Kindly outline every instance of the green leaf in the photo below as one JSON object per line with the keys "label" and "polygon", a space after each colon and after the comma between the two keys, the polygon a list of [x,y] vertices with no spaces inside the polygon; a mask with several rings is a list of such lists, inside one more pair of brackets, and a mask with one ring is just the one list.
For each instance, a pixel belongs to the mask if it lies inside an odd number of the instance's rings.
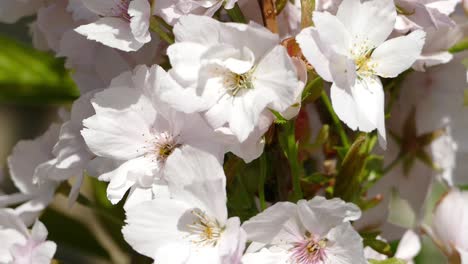
{"label": "green leaf", "polygon": [[110,257],[108,253],[96,239],[95,234],[80,222],[60,212],[48,207],[39,219],[47,226],[49,232],[48,239],[49,240],[56,242],[60,250],[62,247],[80,251],[84,254],[94,256],[101,257],[109,259]]}
{"label": "green leaf", "polygon": [[456,53],[464,51],[468,49],[468,37],[463,38],[461,41],[457,43],[448,50],[451,53]]}
{"label": "green leaf", "polygon": [[69,75],[68,71],[64,67],[64,60],[55,58],[51,55],[47,53],[38,51],[30,47],[15,40],[0,36],[0,102],[29,103],[41,104],[48,103],[56,103],[71,102],[79,96],[79,92]]}
{"label": "green leaf", "polygon": [[403,260],[395,258],[389,258],[391,259],[383,260],[375,260],[371,259],[370,258],[369,263],[374,264],[406,264],[407,262]]}

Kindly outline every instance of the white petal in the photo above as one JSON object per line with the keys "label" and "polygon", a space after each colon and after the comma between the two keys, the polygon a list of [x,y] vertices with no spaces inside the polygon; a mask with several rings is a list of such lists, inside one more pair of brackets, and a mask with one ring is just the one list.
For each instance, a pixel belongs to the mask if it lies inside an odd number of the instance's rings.
{"label": "white petal", "polygon": [[338,87],[348,90],[356,83],[357,76],[356,73],[356,66],[353,60],[347,56],[334,52],[330,52],[329,54],[330,70],[333,81]]}
{"label": "white petal", "polygon": [[354,38],[359,41],[369,41],[371,45],[375,47],[384,42],[393,30],[397,14],[393,0],[374,0],[362,2],[359,0],[347,0],[342,2],[338,9],[337,16],[342,22]]}
{"label": "white petal", "polygon": [[[297,207],[295,204],[288,202],[278,202],[272,206],[243,223],[242,228],[246,231],[248,240],[267,244],[271,244],[272,241],[277,241],[284,237],[293,237],[296,235],[294,231],[300,228],[294,228],[289,231],[286,225],[291,218],[297,217],[296,213]],[[292,230],[295,234],[289,234]]]}
{"label": "white petal", "polygon": [[384,93],[382,85],[378,76],[373,78],[364,78],[356,81],[356,84],[352,88],[352,94],[355,101],[359,116],[359,130],[366,132],[369,132],[377,128],[379,135],[383,140],[382,143],[386,142],[385,117],[384,108],[385,106]]}
{"label": "white petal", "polygon": [[369,64],[374,65],[373,69],[377,75],[387,78],[393,78],[411,66],[421,54],[422,49],[425,41],[425,32],[421,30],[416,30],[408,35],[388,40],[376,48],[372,54]]}
{"label": "white petal", "polygon": [[331,246],[326,248],[327,263],[334,264],[347,264],[351,263],[356,264],[365,264],[367,263],[364,257],[364,253],[362,239],[358,233],[354,230],[350,223],[343,223],[337,227],[333,228],[327,236],[327,237],[330,242]]}
{"label": "white petal", "polygon": [[246,234],[244,230],[240,226],[240,219],[237,217],[233,217],[227,220],[225,229],[219,242],[219,254],[221,258],[222,263],[226,263],[239,264],[245,248],[246,240]]}
{"label": "white petal", "polygon": [[182,148],[181,150],[177,150],[168,158],[164,173],[169,185],[169,190],[175,199],[189,203],[195,207],[207,212],[221,222],[225,222],[227,218],[226,199],[226,180],[223,169],[217,158],[209,154],[196,149],[191,148],[187,146]]}
{"label": "white petal", "polygon": [[310,27],[304,29],[296,36],[296,40],[300,47],[305,57],[309,63],[313,66],[315,71],[326,81],[331,82],[333,81],[330,71],[329,61],[324,53],[325,51],[317,30],[314,28]]}
{"label": "white petal", "polygon": [[296,68],[283,46],[277,46],[263,58],[256,67],[253,77],[254,89],[262,89],[261,93],[262,93],[264,97],[270,97],[271,102],[269,105],[270,108],[279,112],[283,112],[284,111],[296,102],[297,95],[302,93],[303,87],[299,84],[299,80],[296,72]]}
{"label": "white petal", "polygon": [[443,245],[450,248],[453,247],[468,248],[468,235],[467,230],[458,228],[461,226],[468,226],[468,192],[463,192],[456,189],[452,189],[439,203],[434,212],[432,227],[437,238]]}
{"label": "white petal", "polygon": [[151,16],[150,12],[151,8],[149,2],[146,0],[135,0],[130,2],[128,10],[128,14],[131,16],[130,25],[131,30],[136,40],[141,43],[146,43],[151,41],[151,36],[149,31],[150,21],[150,16]]}
{"label": "white petal", "polygon": [[178,80],[182,80],[184,84],[189,84],[197,81],[200,67],[200,60],[202,55],[207,51],[207,47],[201,44],[196,43],[192,42],[182,42],[180,43],[176,43],[168,47],[167,52],[169,58],[172,66],[171,74],[174,74]]}
{"label": "white petal", "polygon": [[48,233],[47,229],[43,223],[37,220],[36,221],[33,226],[31,232],[31,239],[32,239],[37,242],[44,242],[46,239],[48,235]]}
{"label": "white petal", "polygon": [[82,35],[86,36],[88,39],[97,41],[107,46],[125,51],[135,51],[141,48],[144,44],[136,39],[131,30],[129,23],[119,18],[113,17],[104,17],[95,22],[81,26],[75,29],[75,31]]}
{"label": "white petal", "polygon": [[465,249],[457,248],[457,250],[460,256],[461,262],[461,264],[468,264],[468,250]]}
{"label": "white petal", "polygon": [[123,227],[122,232],[126,241],[138,252],[149,257],[154,257],[157,251],[164,246],[175,243],[180,244],[184,244],[184,236],[187,234],[180,230],[179,225],[185,224],[179,222],[184,214],[189,213],[190,207],[184,203],[173,199],[160,199],[142,203],[129,209],[126,213],[127,217],[126,222],[127,224]]}
{"label": "white petal", "polygon": [[[145,147],[151,134],[150,129],[156,114],[154,108],[148,100],[140,96],[135,89],[127,88],[115,87],[96,94],[93,105],[96,111],[96,115],[84,120],[83,123],[86,128],[81,132],[86,143],[91,151],[95,154],[99,156],[124,160],[130,159],[145,153]],[[122,110],[118,109],[123,107],[128,108]],[[132,124],[131,126],[123,124]],[[129,108],[132,103],[133,107]]]}
{"label": "white petal", "polygon": [[355,102],[352,96],[351,91],[341,88],[334,84],[331,86],[330,95],[333,109],[341,121],[343,121],[347,126],[353,130],[355,130],[359,127],[363,125],[359,123],[359,113]]}
{"label": "white petal", "polygon": [[[116,169],[106,173],[99,176],[101,180],[109,180],[110,182],[107,189],[107,196],[111,203],[115,204],[119,202],[123,197],[130,187],[140,182],[142,178],[153,178],[152,171],[154,165],[152,161],[143,157],[135,158],[124,163]],[[152,186],[141,186],[144,188],[148,188]]]}
{"label": "white petal", "polygon": [[351,48],[352,39],[350,34],[345,27],[341,21],[336,17],[327,12],[314,12],[313,17],[314,24],[317,31],[323,44],[332,48],[334,51],[344,55],[349,53],[349,49]]}
{"label": "white petal", "polygon": [[51,262],[58,246],[55,243],[50,241],[45,241],[47,242],[42,243],[33,250],[31,257],[31,261],[34,261],[34,263],[43,264],[47,264]]}
{"label": "white petal", "polygon": [[323,236],[327,234],[330,230],[344,222],[356,220],[360,217],[361,213],[359,209],[356,205],[349,203],[345,203],[343,200],[336,198],[328,200],[320,196],[316,196],[311,200],[307,202],[301,199],[298,203],[298,213],[301,220],[304,225],[311,233]]}
{"label": "white petal", "polygon": [[410,230],[408,230],[403,236],[398,246],[395,256],[397,258],[405,260],[411,260],[416,257],[419,253],[421,249],[421,242],[419,237],[414,231]]}

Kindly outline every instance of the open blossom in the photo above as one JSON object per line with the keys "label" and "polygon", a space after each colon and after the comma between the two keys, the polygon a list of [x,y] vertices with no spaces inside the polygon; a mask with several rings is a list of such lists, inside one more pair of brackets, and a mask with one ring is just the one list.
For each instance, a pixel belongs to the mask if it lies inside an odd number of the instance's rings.
{"label": "open blossom", "polygon": [[378,129],[381,145],[386,146],[386,139],[384,109],[384,93],[381,82],[378,76],[386,78],[394,78],[413,64],[420,55],[424,42],[425,33],[420,30],[415,31],[406,36],[398,37],[385,41],[392,31],[395,23],[396,13],[393,1],[387,0],[375,0],[363,2],[359,0],[348,0],[340,4],[336,17],[326,12],[314,12],[313,19],[315,27],[306,28],[296,37],[304,55],[323,79],[333,83],[331,90],[331,96],[333,107],[338,117],[352,129],[368,132]]}
{"label": "open blossom", "polygon": [[[468,192],[455,189],[452,189],[439,203],[435,209],[432,221],[433,238],[435,239],[436,243],[449,258],[453,259],[455,263],[468,264],[468,236],[467,231],[464,227],[468,226]],[[459,259],[462,261],[455,262],[455,259]]]}
{"label": "open blossom", "polygon": [[222,166],[211,156],[199,157],[192,155],[186,159],[184,163],[167,165],[168,182],[171,198],[160,198],[142,203],[131,208],[127,212],[126,224],[123,229],[124,239],[138,252],[152,258],[158,263],[165,264],[199,263],[222,264],[239,264],[245,245],[245,233],[240,227],[240,220],[236,217],[228,218],[226,204],[227,200],[226,193],[226,181]]}
{"label": "open blossom", "polygon": [[155,66],[149,69],[145,66],[139,66],[132,72],[127,72],[114,79],[109,88],[96,94],[92,102],[96,114],[84,120],[84,127],[82,134],[86,143],[91,151],[98,156],[121,162],[120,166],[113,170],[99,176],[101,180],[110,181],[107,192],[108,197],[113,204],[121,200],[127,190],[131,188],[131,193],[127,201],[131,203],[153,199],[157,192],[158,186],[165,186],[165,166],[171,163],[183,163],[186,156],[195,155],[197,150],[215,155],[220,162],[224,153],[221,147],[213,141],[214,133],[198,113],[187,114],[176,111],[160,101],[156,96],[160,85],[170,78],[162,68]]}
{"label": "open blossom", "polygon": [[60,127],[58,124],[52,124],[46,132],[41,136],[33,140],[23,140],[18,142],[14,148],[12,153],[8,158],[8,165],[11,178],[14,184],[19,189],[18,193],[0,196],[0,207],[11,206],[21,204],[15,208],[15,213],[21,217],[25,223],[29,225],[36,219],[40,212],[46,208],[52,200],[59,182],[54,180],[50,180],[47,176],[60,176],[63,171],[55,169],[56,158],[52,152],[54,146],[58,138]]}
{"label": "open blossom", "polygon": [[75,28],[77,32],[85,36],[89,39],[97,41],[107,46],[125,51],[135,51],[139,49],[146,43],[151,42],[151,35],[149,31],[151,11],[151,7],[148,0],[110,0],[106,1],[98,0],[81,0],[87,8],[101,17],[95,22]]}
{"label": "open blossom", "polygon": [[[247,233],[247,240],[264,244],[269,252],[249,253],[253,254],[273,254],[283,261],[273,263],[319,264],[349,263],[365,264],[362,239],[349,222],[358,219],[361,214],[359,207],[336,198],[328,200],[322,197],[316,197],[309,201],[301,200],[296,204],[288,202],[279,202],[245,222],[242,226]],[[267,261],[257,263],[272,263]],[[246,258],[256,259],[250,256]]]}
{"label": "open blossom", "polygon": [[179,18],[185,15],[194,14],[198,15],[213,16],[223,4],[225,9],[232,9],[238,0],[161,0],[163,1],[158,1],[154,8],[153,13],[159,16],[165,20],[169,24],[173,25],[177,22]]}
{"label": "open blossom", "polygon": [[56,243],[46,240],[48,233],[46,228],[41,222],[36,220],[30,232],[22,221],[11,209],[0,209],[0,240],[2,244],[0,248],[0,263],[11,264],[33,263],[42,264],[47,264],[51,262],[56,250]]}
{"label": "open blossom", "polygon": [[260,121],[263,117],[270,118],[270,125],[274,119],[269,109],[282,113],[295,103],[303,88],[304,84],[299,81],[295,67],[284,48],[280,46],[278,36],[259,26],[254,24],[221,23],[211,18],[191,15],[181,18],[174,28],[176,43],[168,47],[168,56],[173,67],[170,73],[185,89],[169,89],[161,94],[161,99],[179,110],[189,113],[202,112],[203,116],[214,129],[227,128],[236,136],[239,142],[243,142],[257,129],[265,129],[258,126]]}

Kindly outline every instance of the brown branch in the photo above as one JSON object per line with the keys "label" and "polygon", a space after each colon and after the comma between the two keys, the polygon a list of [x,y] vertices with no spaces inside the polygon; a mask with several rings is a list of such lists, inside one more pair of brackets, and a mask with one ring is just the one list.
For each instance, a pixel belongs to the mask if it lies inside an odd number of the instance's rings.
{"label": "brown branch", "polygon": [[261,7],[262,11],[263,18],[264,24],[270,31],[274,33],[278,33],[278,26],[276,18],[276,15],[275,0],[259,0],[259,3]]}

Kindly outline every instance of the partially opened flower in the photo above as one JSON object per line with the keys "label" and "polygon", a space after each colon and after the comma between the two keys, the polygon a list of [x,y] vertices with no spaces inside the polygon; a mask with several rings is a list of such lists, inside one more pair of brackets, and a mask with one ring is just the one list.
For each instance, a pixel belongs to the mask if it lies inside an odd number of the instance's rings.
{"label": "partially opened flower", "polygon": [[56,158],[52,152],[53,148],[57,141],[60,128],[59,124],[52,124],[44,134],[33,140],[25,140],[19,141],[13,149],[12,153],[8,158],[8,165],[11,178],[14,184],[19,189],[18,193],[0,196],[0,207],[19,205],[15,209],[16,214],[20,216],[27,225],[32,224],[42,210],[46,208],[52,200],[59,181],[51,180],[47,176],[54,178],[60,176],[64,171],[55,168]]}
{"label": "partially opened flower", "polygon": [[170,73],[185,89],[167,89],[160,95],[162,100],[167,102],[179,110],[189,113],[202,112],[203,116],[214,129],[228,128],[241,144],[257,129],[264,130],[259,125],[261,118],[268,118],[267,128],[274,120],[271,110],[282,113],[295,103],[302,90],[304,85],[299,79],[294,64],[284,48],[279,43],[278,36],[255,24],[222,23],[210,18],[191,15],[181,18],[174,28],[176,43],[168,47],[168,56],[173,67]]}
{"label": "partially opened flower", "polygon": [[48,233],[46,228],[41,222],[36,220],[30,232],[22,221],[11,209],[0,209],[0,240],[2,244],[0,248],[0,263],[13,264],[28,263],[47,264],[51,262],[56,250],[56,243],[46,240]]}
{"label": "partially opened flower", "polygon": [[247,239],[253,242],[261,243],[271,252],[261,252],[251,254],[275,254],[280,261],[276,263],[318,264],[351,263],[362,264],[366,263],[363,248],[362,239],[349,222],[358,219],[361,213],[358,207],[336,198],[328,200],[322,197],[316,197],[309,201],[301,200],[296,204],[288,202],[279,202],[244,223],[242,227],[247,233]]}
{"label": "partially opened flower", "polygon": [[415,31],[406,36],[398,37],[385,41],[393,30],[397,13],[393,1],[389,0],[374,0],[362,2],[358,0],[346,0],[340,5],[336,17],[326,12],[314,12],[313,18],[315,27],[306,28],[296,37],[304,55],[323,79],[333,83],[331,90],[331,96],[333,107],[338,117],[352,129],[368,132],[378,129],[381,145],[385,147],[386,143],[384,108],[384,93],[381,82],[378,76],[386,78],[394,78],[413,64],[420,55],[424,42],[425,33],[420,30]]}
{"label": "partially opened flower", "polygon": [[[465,227],[468,227],[468,192],[456,189],[452,189],[438,204],[435,209],[432,221],[432,236],[436,243],[446,255],[455,263],[468,264],[468,234]],[[459,262],[455,262],[457,258]]]}
{"label": "partially opened flower", "polygon": [[126,226],[122,230],[125,240],[138,252],[154,259],[156,263],[166,264],[199,263],[222,264],[239,264],[245,245],[245,233],[240,227],[240,221],[238,217],[228,218],[226,204],[227,200],[226,193],[226,181],[222,166],[213,158],[193,155],[187,158],[184,163],[167,165],[166,173],[170,175],[168,181],[171,198],[160,198],[142,203],[131,208],[127,212]]}
{"label": "partially opened flower", "polygon": [[89,39],[97,41],[107,46],[125,51],[135,51],[139,49],[146,43],[151,42],[151,35],[149,31],[151,11],[151,7],[148,0],[108,0],[104,1],[100,0],[81,0],[87,8],[101,17],[101,18],[92,23],[78,27],[76,31]]}
{"label": "partially opened flower", "polygon": [[139,66],[132,72],[126,72],[114,79],[110,87],[96,94],[92,102],[96,114],[84,120],[83,137],[91,152],[98,156],[113,160],[122,164],[115,169],[99,176],[99,180],[110,181],[107,191],[108,197],[113,204],[121,200],[127,190],[131,188],[131,192],[127,201],[132,204],[142,201],[153,199],[159,187],[166,185],[165,166],[171,163],[182,164],[185,156],[196,155],[196,150],[214,155],[220,163],[224,154],[222,146],[213,141],[214,132],[201,117],[198,113],[188,114],[176,111],[160,101],[156,94],[162,82],[171,82],[166,72],[158,66],[149,67]]}

